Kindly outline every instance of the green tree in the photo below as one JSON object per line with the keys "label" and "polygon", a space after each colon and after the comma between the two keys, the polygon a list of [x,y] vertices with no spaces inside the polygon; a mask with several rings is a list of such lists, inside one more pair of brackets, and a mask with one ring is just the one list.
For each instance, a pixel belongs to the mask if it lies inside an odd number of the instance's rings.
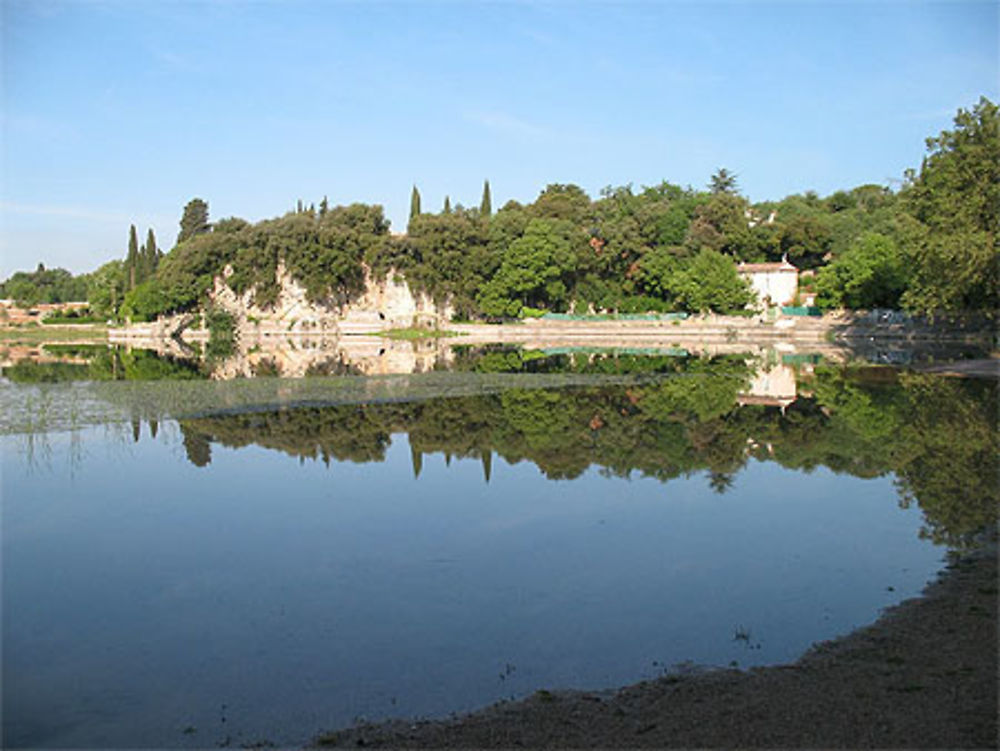
{"label": "green tree", "polygon": [[833,238],[827,217],[815,214],[794,216],[780,227],[780,249],[782,254],[787,256],[799,268],[813,268],[821,264],[831,247]]}
{"label": "green tree", "polygon": [[488,243],[487,226],[479,219],[478,212],[458,208],[449,213],[419,215],[412,221],[408,234],[408,246],[400,259],[405,263],[405,273],[411,287],[426,291],[437,301],[450,301],[460,316],[474,315],[476,294],[499,265],[499,260]]}
{"label": "green tree", "polygon": [[905,206],[926,229],[926,233],[908,249],[913,271],[911,283],[903,297],[903,305],[912,310],[924,312],[977,310],[996,311],[1000,306],[1000,250],[998,246],[1000,223],[1000,116],[997,105],[983,97],[972,110],[960,109],[954,120],[954,129],[927,140],[928,153],[918,175],[911,171],[902,195]]}
{"label": "green tree", "polygon": [[591,208],[591,200],[584,190],[575,184],[548,184],[531,207],[531,213],[540,218],[568,220],[578,227],[582,227],[586,224]]}
{"label": "green tree", "polygon": [[708,188],[714,194],[735,194],[738,192],[737,175],[724,168],[720,168],[716,173],[711,176]]}
{"label": "green tree", "polygon": [[409,222],[412,222],[421,212],[421,197],[416,185],[414,185],[411,192],[409,218]]}
{"label": "green tree", "polygon": [[443,211],[444,214],[450,214],[452,210],[449,196],[446,195],[444,200]]}
{"label": "green tree", "polygon": [[752,302],[753,296],[748,284],[738,273],[732,259],[708,248],[703,248],[697,255],[674,273],[668,284],[671,295],[682,308],[693,312],[714,311],[722,313],[739,312]]}
{"label": "green tree", "polygon": [[684,243],[690,254],[705,247],[720,252],[742,261],[763,261],[776,247],[777,239],[768,225],[756,223],[751,227],[752,211],[748,201],[742,197],[728,192],[720,191],[713,194],[695,208],[693,221],[689,224]]}
{"label": "green tree", "polygon": [[895,308],[907,283],[906,260],[894,241],[890,238],[876,233],[868,233],[852,245],[849,250],[819,272],[817,279],[818,302],[821,307],[872,308],[880,307]]}
{"label": "green tree", "polygon": [[126,280],[123,261],[115,260],[103,265],[87,276],[87,299],[93,312],[98,315],[111,317],[115,317],[126,293]]}
{"label": "green tree", "polygon": [[180,224],[181,230],[176,241],[179,244],[199,234],[210,231],[208,203],[199,198],[193,198],[184,208]]}
{"label": "green tree", "polygon": [[152,320],[159,315],[172,309],[173,305],[169,293],[155,278],[139,284],[126,293],[121,308],[122,315],[135,320]]}
{"label": "green tree", "polygon": [[143,246],[140,254],[142,263],[141,264],[143,271],[142,275],[144,280],[150,277],[156,272],[162,253],[158,248],[153,230],[149,228],[147,234],[146,242]]}
{"label": "green tree", "polygon": [[640,271],[638,279],[642,290],[648,294],[667,301],[672,299],[674,292],[674,276],[681,268],[681,261],[678,255],[667,248],[657,248],[645,256],[640,263]]}
{"label": "green tree", "polygon": [[128,289],[132,290],[143,280],[136,228],[134,224],[130,225],[128,247],[125,264],[127,273],[128,285]]}
{"label": "green tree", "polygon": [[489,180],[485,180],[484,183],[483,193],[480,206],[480,215],[488,220],[492,216],[492,211],[491,194]]}
{"label": "green tree", "polygon": [[572,224],[564,220],[533,219],[527,226],[523,236],[511,244],[496,275],[484,286],[478,298],[481,309],[489,316],[506,317],[517,315],[524,306],[540,307],[546,305],[559,308],[567,304],[569,282],[576,265],[576,259],[572,246],[572,238],[575,233]]}
{"label": "green tree", "polygon": [[8,279],[0,285],[0,297],[14,299],[19,305],[28,306],[40,303],[55,303],[87,300],[85,276],[74,277],[69,271],[60,268],[48,269],[40,262],[34,272],[16,272]]}

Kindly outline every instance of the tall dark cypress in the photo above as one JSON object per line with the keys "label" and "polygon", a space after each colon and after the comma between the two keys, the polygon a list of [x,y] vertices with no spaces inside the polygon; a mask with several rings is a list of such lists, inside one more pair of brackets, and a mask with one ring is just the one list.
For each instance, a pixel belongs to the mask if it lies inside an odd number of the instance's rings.
{"label": "tall dark cypress", "polygon": [[444,201],[443,213],[447,214],[451,214],[451,209],[450,198],[446,194]]}
{"label": "tall dark cypress", "polygon": [[421,213],[421,197],[416,185],[414,185],[411,194],[409,220],[410,222]]}
{"label": "tall dark cypress", "polygon": [[480,211],[481,216],[488,218],[490,217],[492,212],[491,195],[489,180],[485,180],[484,185]]}
{"label": "tall dark cypress", "polygon": [[156,244],[156,240],[152,228],[148,228],[147,239],[144,247],[145,253],[145,275],[147,278],[151,276],[156,272],[161,255],[162,255]]}
{"label": "tall dark cypress", "polygon": [[492,462],[492,453],[491,449],[487,449],[483,452],[481,452],[481,459],[484,475],[485,482],[489,484],[491,476]]}
{"label": "tall dark cypress", "polygon": [[139,251],[136,228],[134,224],[131,224],[129,233],[128,249],[125,264],[126,277],[129,291],[134,289],[139,280],[137,277],[141,276]]}
{"label": "tall dark cypress", "polygon": [[419,477],[422,467],[422,452],[414,446],[413,442],[410,442],[412,471],[415,479]]}

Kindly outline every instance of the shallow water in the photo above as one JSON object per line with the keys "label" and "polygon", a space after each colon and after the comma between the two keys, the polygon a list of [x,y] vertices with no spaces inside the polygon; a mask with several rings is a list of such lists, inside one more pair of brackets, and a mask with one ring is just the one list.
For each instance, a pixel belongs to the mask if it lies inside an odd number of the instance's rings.
{"label": "shallow water", "polygon": [[[702,394],[737,389],[729,380],[663,381],[433,398],[244,412],[93,425],[75,430],[20,432],[0,437],[3,456],[3,702],[4,746],[148,747],[305,742],[317,732],[364,718],[439,716],[545,688],[609,688],[691,665],[746,666],[792,661],[812,644],[873,621],[883,608],[918,593],[941,566],[956,514],[919,505],[941,483],[920,474],[930,468],[898,426],[927,418],[917,405],[944,398],[973,437],[991,429],[992,390],[967,391],[931,378],[887,386],[833,376],[817,379],[792,407],[701,403]],[[962,456],[952,456],[947,478],[973,484]]]}

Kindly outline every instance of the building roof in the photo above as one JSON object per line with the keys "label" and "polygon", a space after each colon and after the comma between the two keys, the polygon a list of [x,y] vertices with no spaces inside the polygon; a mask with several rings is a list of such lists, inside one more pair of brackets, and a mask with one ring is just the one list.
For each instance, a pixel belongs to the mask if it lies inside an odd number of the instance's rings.
{"label": "building roof", "polygon": [[797,268],[786,260],[780,262],[758,263],[740,263],[737,270],[742,273],[750,273],[787,272],[798,272]]}

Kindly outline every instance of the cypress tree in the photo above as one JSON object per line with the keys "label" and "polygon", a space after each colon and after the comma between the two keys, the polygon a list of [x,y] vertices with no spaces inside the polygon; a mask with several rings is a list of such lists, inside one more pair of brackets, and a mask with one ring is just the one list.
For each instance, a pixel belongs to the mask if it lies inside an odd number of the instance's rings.
{"label": "cypress tree", "polygon": [[411,461],[413,473],[415,479],[419,477],[422,467],[422,452],[414,446],[413,442],[410,442],[411,454]]}
{"label": "cypress tree", "polygon": [[446,194],[444,201],[443,213],[447,214],[451,214],[451,209],[450,198]]}
{"label": "cypress tree", "polygon": [[411,192],[410,209],[409,220],[411,221],[421,213],[421,199],[420,194],[416,186],[414,185]]}
{"label": "cypress tree", "polygon": [[480,210],[481,217],[489,218],[492,212],[491,199],[491,194],[489,181],[485,179]]}
{"label": "cypress tree", "polygon": [[489,484],[491,476],[492,462],[492,453],[491,449],[487,449],[485,452],[481,452],[481,459],[484,475],[485,482]]}
{"label": "cypress tree", "polygon": [[145,275],[147,278],[151,276],[156,272],[161,255],[157,246],[153,230],[149,228],[147,234],[147,239],[144,247],[145,255]]}
{"label": "cypress tree", "polygon": [[327,196],[324,196],[320,203],[319,208],[319,215],[322,219],[329,211],[329,206]]}
{"label": "cypress tree", "polygon": [[131,224],[129,233],[128,249],[125,264],[126,277],[129,290],[134,289],[138,281],[137,277],[142,274],[138,267],[140,262],[139,252],[136,228],[134,224]]}

